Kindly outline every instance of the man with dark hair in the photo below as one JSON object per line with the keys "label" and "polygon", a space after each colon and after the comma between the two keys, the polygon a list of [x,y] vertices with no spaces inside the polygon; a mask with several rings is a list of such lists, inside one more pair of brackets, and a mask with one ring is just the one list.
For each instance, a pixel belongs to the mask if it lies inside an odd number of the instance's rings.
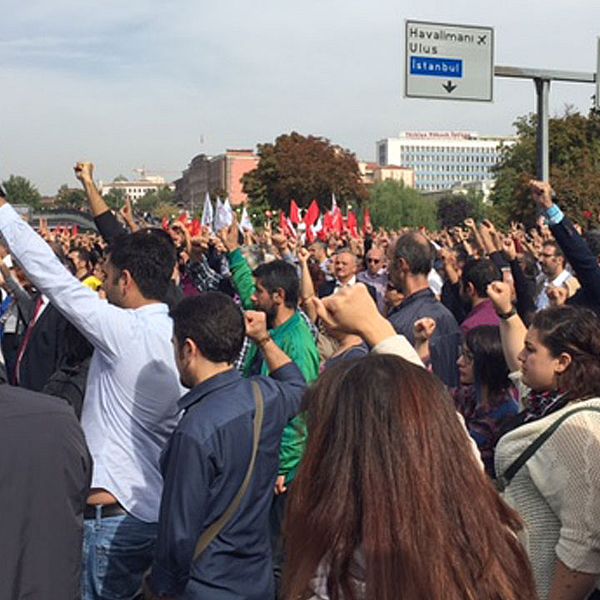
{"label": "man with dark hair", "polygon": [[471,305],[471,311],[460,325],[463,335],[475,327],[484,325],[499,326],[500,320],[487,293],[488,286],[494,281],[502,281],[502,276],[497,266],[489,259],[472,259],[466,262],[461,275],[460,291],[461,299]]}
{"label": "man with dark hair", "polygon": [[[269,333],[276,345],[296,363],[308,383],[315,381],[319,373],[320,356],[313,336],[305,320],[298,311],[299,280],[296,268],[283,261],[275,261],[260,266],[253,274],[239,247],[238,228],[236,221],[220,235],[228,251],[228,258],[233,282],[241,298],[244,308],[258,310],[266,314]],[[280,533],[288,487],[294,479],[302,458],[306,437],[306,426],[303,418],[300,414],[284,430],[281,442],[279,475],[276,485],[276,498],[273,504],[271,523],[272,542],[276,554],[274,558],[276,578],[280,573],[281,556]],[[252,344],[246,357],[243,370],[246,376],[259,374],[268,375],[271,367],[263,359],[256,344]]]}
{"label": "man with dark hair", "polygon": [[68,257],[72,262],[75,269],[75,276],[81,281],[88,277],[91,271],[91,264],[90,253],[84,248],[79,247],[69,252]]}
{"label": "man with dark hair", "polygon": [[536,299],[536,307],[540,310],[549,306],[550,302],[547,293],[550,288],[560,288],[572,277],[571,273],[566,269],[566,259],[559,245],[553,241],[544,241],[540,261],[542,273],[542,288]]}
{"label": "man with dark hair", "polygon": [[[267,322],[269,327],[273,327],[278,317],[280,305],[295,312],[298,304],[299,292],[299,279],[295,268],[284,260],[276,260],[269,263],[262,264],[252,272],[256,283],[256,289],[252,298],[255,306],[267,314]],[[282,303],[271,300],[278,294],[280,289],[284,292],[281,296]]]}
{"label": "man with dark hair", "polygon": [[458,386],[458,373],[456,363],[458,359],[461,340],[461,333],[455,318],[449,310],[437,300],[429,287],[428,277],[433,261],[433,251],[427,239],[421,233],[409,232],[401,236],[391,250],[389,273],[390,280],[396,289],[405,295],[404,300],[389,318],[396,331],[408,338],[412,345],[415,341],[413,329],[414,322],[425,317],[433,318],[436,322],[436,328],[430,342],[430,359],[433,371],[449,386]]}
{"label": "man with dark hair", "polygon": [[[299,410],[305,382],[300,370],[277,345],[267,331],[266,313],[250,311],[246,313],[247,333],[260,349],[272,376],[245,378],[232,366],[240,351],[244,337],[244,318],[240,310],[230,298],[218,292],[209,292],[200,296],[183,300],[173,311],[175,353],[181,381],[192,390],[179,401],[184,414],[168,444],[162,460],[162,469],[165,485],[162,497],[156,553],[151,575],[147,583],[146,598],[177,597],[231,600],[267,600],[274,597],[268,518],[278,466],[279,441],[284,427]],[[237,510],[199,557],[195,557],[196,544],[203,533],[225,513],[241,488],[251,462],[254,420],[256,416],[252,382],[258,383],[264,400],[264,416],[256,458],[250,480]]]}
{"label": "man with dark hair", "polygon": [[[104,286],[109,302],[100,299],[96,293],[84,286],[59,262],[43,239],[34,232],[4,200],[0,200],[0,229],[14,257],[23,267],[29,278],[92,344],[95,349],[91,360],[81,420],[94,464],[92,487],[87,502],[85,528],[83,594],[85,599],[104,598],[132,598],[140,588],[143,573],[150,564],[157,526],[162,480],[159,468],[160,453],[176,424],[178,416],[177,398],[182,394],[171,344],[172,324],[164,298],[175,263],[175,252],[172,244],[161,235],[143,230],[115,241],[103,268],[106,275]],[[76,168],[77,177],[91,177],[91,164],[79,163]]]}
{"label": "man with dark hair", "polygon": [[330,268],[331,260],[327,254],[327,247],[324,242],[317,240],[311,244],[308,248],[310,255],[314,258],[325,275],[327,280],[331,280],[332,276]]}

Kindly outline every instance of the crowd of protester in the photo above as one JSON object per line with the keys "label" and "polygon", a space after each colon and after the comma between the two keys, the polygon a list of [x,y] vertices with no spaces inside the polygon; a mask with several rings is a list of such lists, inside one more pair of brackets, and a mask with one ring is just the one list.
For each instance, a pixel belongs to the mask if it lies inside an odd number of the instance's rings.
{"label": "crowd of protester", "polygon": [[0,196],[1,284],[0,327],[4,385],[0,386],[0,598],[66,599],[357,600],[582,600],[600,595],[600,418],[600,230],[583,231],[562,212],[548,183],[531,181],[532,199],[542,214],[535,228],[466,220],[464,226],[434,232],[423,229],[332,231],[316,239],[275,229],[270,222],[256,230],[241,229],[235,219],[219,232],[207,227],[191,233],[181,219],[160,228],[149,227],[128,205],[115,215],[95,188],[91,163],[78,163],[74,170],[87,195],[98,232],[49,229],[42,219],[36,231],[9,206],[18,199]]}

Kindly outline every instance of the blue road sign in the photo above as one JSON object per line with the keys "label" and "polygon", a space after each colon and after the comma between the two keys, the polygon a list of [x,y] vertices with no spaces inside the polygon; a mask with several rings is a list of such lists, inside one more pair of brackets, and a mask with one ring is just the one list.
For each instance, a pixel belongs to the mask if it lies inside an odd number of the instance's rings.
{"label": "blue road sign", "polygon": [[463,61],[456,59],[434,58],[419,56],[410,56],[410,75],[435,76],[445,78],[463,78]]}

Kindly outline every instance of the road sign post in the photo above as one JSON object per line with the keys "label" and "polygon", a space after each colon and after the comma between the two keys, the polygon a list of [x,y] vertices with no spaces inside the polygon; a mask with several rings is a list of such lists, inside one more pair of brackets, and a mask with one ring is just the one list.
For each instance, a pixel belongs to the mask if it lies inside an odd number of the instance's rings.
{"label": "road sign post", "polygon": [[596,110],[600,110],[600,36],[597,40],[597,61],[596,78],[595,76],[596,82],[595,105]]}
{"label": "road sign post", "polygon": [[493,101],[494,41],[494,28],[476,26],[436,23],[407,20],[405,34],[406,49],[405,90],[405,97],[479,101]]}

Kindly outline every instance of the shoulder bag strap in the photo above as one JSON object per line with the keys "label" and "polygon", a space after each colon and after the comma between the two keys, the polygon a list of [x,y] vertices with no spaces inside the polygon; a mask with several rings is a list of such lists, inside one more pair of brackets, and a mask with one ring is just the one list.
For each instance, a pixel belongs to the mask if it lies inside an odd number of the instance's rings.
{"label": "shoulder bag strap", "polygon": [[550,437],[567,418],[576,413],[584,411],[600,412],[600,408],[596,407],[579,407],[564,414],[553,423],[536,438],[511,464],[502,475],[496,479],[496,488],[501,492],[505,490],[517,473],[525,464]]}
{"label": "shoulder bag strap", "polygon": [[252,385],[255,404],[255,414],[253,422],[253,445],[251,457],[244,480],[236,495],[224,513],[207,529],[203,533],[198,540],[196,546],[194,554],[193,561],[196,561],[213,540],[217,537],[227,524],[238,509],[242,500],[248,489],[254,470],[259,444],[263,421],[264,411],[264,401],[262,392],[259,385],[256,381],[252,381]]}

